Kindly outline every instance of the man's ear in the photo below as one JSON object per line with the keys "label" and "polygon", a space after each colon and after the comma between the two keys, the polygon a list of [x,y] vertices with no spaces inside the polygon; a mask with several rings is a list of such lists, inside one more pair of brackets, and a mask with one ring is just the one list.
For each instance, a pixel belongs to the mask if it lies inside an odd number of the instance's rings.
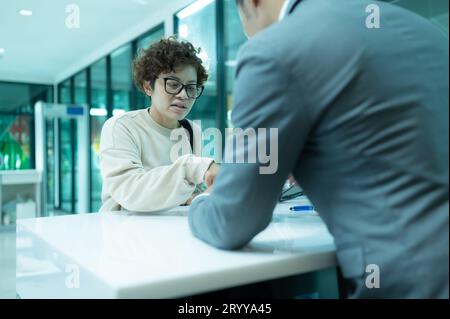
{"label": "man's ear", "polygon": [[254,8],[258,8],[261,4],[261,0],[251,0],[248,2],[250,2],[252,7]]}
{"label": "man's ear", "polygon": [[253,10],[261,6],[261,0],[249,0],[248,2],[248,6],[249,4],[252,10],[253,8]]}
{"label": "man's ear", "polygon": [[149,82],[150,81],[144,81],[142,85],[143,89],[146,94],[146,95],[151,96],[153,92],[153,91]]}
{"label": "man's ear", "polygon": [[254,14],[255,9],[256,9],[261,6],[261,0],[246,0],[242,2],[241,9],[246,18],[251,18]]}

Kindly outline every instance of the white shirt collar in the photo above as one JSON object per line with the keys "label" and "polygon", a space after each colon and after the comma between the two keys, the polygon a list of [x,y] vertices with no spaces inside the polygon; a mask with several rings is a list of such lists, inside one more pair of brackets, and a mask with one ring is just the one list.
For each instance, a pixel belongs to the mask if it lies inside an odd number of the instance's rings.
{"label": "white shirt collar", "polygon": [[278,20],[280,21],[284,19],[286,17],[289,5],[290,0],[285,0],[280,12],[279,18]]}

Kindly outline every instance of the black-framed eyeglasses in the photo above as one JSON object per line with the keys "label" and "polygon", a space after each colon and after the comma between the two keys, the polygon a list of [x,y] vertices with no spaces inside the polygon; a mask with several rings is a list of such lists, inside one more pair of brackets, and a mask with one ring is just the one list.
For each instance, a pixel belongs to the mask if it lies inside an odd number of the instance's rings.
{"label": "black-framed eyeglasses", "polygon": [[187,84],[185,85],[181,82],[177,80],[172,78],[167,77],[165,78],[161,78],[164,80],[164,84],[165,90],[168,94],[176,95],[180,93],[183,89],[185,89],[187,96],[192,99],[196,99],[200,97],[203,92],[204,88],[204,86],[203,85],[193,84]]}

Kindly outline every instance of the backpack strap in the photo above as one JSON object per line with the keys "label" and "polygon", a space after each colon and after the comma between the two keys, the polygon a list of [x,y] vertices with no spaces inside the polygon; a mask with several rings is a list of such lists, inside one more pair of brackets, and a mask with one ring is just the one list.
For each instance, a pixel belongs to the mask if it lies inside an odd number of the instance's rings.
{"label": "backpack strap", "polygon": [[182,127],[188,131],[189,136],[189,140],[192,152],[194,152],[193,141],[193,130],[191,125],[189,121],[185,119],[181,120],[179,122]]}

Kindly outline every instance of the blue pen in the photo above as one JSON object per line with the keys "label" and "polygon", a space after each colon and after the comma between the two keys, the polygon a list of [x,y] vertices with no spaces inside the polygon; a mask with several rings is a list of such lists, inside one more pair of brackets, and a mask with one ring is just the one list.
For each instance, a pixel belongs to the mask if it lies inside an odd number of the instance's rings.
{"label": "blue pen", "polygon": [[314,210],[314,206],[308,205],[299,205],[301,206],[296,206],[290,207],[290,210],[296,212],[315,211]]}

